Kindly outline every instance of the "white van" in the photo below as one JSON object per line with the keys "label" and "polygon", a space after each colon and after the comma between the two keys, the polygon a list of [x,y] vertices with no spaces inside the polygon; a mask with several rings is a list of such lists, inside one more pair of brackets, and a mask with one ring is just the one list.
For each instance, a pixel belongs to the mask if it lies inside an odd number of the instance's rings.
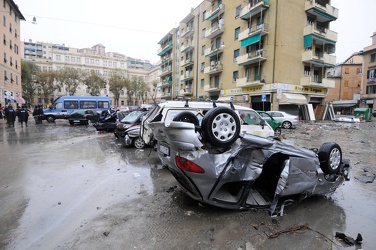
{"label": "white van", "polygon": [[155,143],[152,129],[149,127],[149,123],[159,121],[163,121],[167,127],[177,115],[185,111],[191,112],[198,120],[198,126],[200,126],[203,118],[207,112],[215,107],[221,107],[221,106],[230,108],[236,112],[240,119],[241,127],[240,132],[256,135],[264,137],[274,136],[274,131],[262,118],[256,111],[250,108],[229,103],[213,102],[207,102],[191,101],[185,100],[187,101],[168,101],[160,103],[144,116],[141,125],[141,136],[147,145],[154,145]]}

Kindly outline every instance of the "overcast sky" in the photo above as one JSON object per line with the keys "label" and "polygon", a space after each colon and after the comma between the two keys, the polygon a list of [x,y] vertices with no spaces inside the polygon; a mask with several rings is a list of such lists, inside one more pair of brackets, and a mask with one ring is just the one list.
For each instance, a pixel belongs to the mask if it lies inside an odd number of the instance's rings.
{"label": "overcast sky", "polygon": [[[88,48],[99,43],[103,44],[108,52],[118,52],[130,57],[147,60],[153,63],[158,61],[157,51],[159,47],[158,43],[162,37],[179,24],[184,17],[189,14],[192,7],[197,7],[203,0],[147,0],[143,1],[127,0],[108,0],[104,1],[82,0],[14,0],[27,21],[21,21],[21,41],[29,40],[62,44],[76,48]],[[376,7],[376,0],[361,0],[357,1],[345,0],[332,0],[332,5],[339,9],[339,17],[336,21],[331,23],[331,29],[339,34],[336,49],[337,62],[344,62],[353,52],[357,52],[372,44],[370,36],[376,31],[376,23],[374,19]],[[34,16],[36,17],[36,24],[31,24]]]}

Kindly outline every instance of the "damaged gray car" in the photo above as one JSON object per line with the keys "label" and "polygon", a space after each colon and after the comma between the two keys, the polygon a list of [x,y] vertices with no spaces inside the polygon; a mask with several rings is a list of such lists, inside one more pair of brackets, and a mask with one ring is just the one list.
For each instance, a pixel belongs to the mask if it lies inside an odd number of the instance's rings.
{"label": "damaged gray car", "polygon": [[215,107],[206,113],[200,127],[190,113],[181,113],[169,124],[159,121],[149,123],[157,142],[157,152],[162,162],[172,174],[186,193],[195,200],[223,208],[234,209],[269,208],[272,215],[282,214],[285,206],[296,203],[312,195],[331,195],[345,180],[349,180],[351,166],[349,161],[342,158],[342,152],[340,147],[337,143],[329,142],[322,144],[320,148],[311,149],[298,147],[284,143],[277,137],[270,137],[266,138],[255,135],[240,132],[240,117],[231,109],[227,107]]}

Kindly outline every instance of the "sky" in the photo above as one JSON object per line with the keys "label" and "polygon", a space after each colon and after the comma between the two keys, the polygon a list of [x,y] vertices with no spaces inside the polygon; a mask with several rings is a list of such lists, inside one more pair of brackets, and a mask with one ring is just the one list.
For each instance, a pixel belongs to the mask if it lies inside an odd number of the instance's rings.
{"label": "sky", "polygon": [[[21,21],[21,41],[27,41],[31,39],[35,41],[62,44],[75,48],[90,48],[99,43],[103,44],[106,48],[106,52],[117,52],[136,59],[148,60],[152,63],[156,63],[159,59],[156,51],[161,47],[157,44],[161,39],[165,35],[190,13],[191,8],[197,7],[203,0],[146,0],[142,1],[132,0],[108,0],[104,1],[82,0],[14,0],[27,21]],[[376,30],[376,24],[374,20],[376,5],[376,0],[361,0],[357,1],[345,0],[332,0],[332,5],[339,10],[339,18],[331,24],[330,29],[338,33],[338,38],[336,49],[337,63],[343,62],[354,53],[364,49],[372,43],[371,36]],[[37,24],[32,23],[34,16]]]}

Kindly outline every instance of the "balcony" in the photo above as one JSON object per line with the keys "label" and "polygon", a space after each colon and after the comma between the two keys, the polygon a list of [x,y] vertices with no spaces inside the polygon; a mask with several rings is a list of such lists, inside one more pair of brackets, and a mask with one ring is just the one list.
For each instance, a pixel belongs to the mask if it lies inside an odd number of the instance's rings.
{"label": "balcony", "polygon": [[172,73],[172,66],[168,67],[167,67],[163,69],[162,68],[162,72],[160,76],[161,77],[163,77],[168,75]]}
{"label": "balcony", "polygon": [[214,48],[207,48],[204,52],[205,57],[209,57],[216,56],[223,52],[224,48],[224,46],[220,46],[222,47]]}
{"label": "balcony", "polygon": [[205,20],[208,21],[212,20],[218,17],[223,13],[224,13],[225,8],[224,4],[217,4],[213,6],[208,10],[206,12],[207,14]]}
{"label": "balcony", "polygon": [[335,86],[335,80],[333,80],[326,78],[322,78],[317,75],[313,76],[305,76],[301,78],[301,86],[308,87],[327,88],[334,88]]}
{"label": "balcony", "polygon": [[161,98],[167,98],[165,99],[170,98],[172,97],[171,92],[162,92],[161,94]]}
{"label": "balcony", "polygon": [[316,16],[317,21],[324,23],[336,20],[338,17],[338,9],[337,9],[332,6],[328,4],[321,4],[318,2],[323,2],[325,1],[307,0],[306,0],[305,7],[305,11],[310,14]]}
{"label": "balcony", "polygon": [[193,50],[194,47],[193,44],[189,43],[190,44],[185,44],[181,46],[181,53],[185,53],[190,51]]}
{"label": "balcony", "polygon": [[239,16],[240,16],[241,19],[249,19],[250,17],[255,15],[259,13],[268,9],[269,7],[269,0],[252,0],[249,4],[242,8],[242,9]]}
{"label": "balcony", "polygon": [[213,84],[204,85],[204,91],[207,92],[211,93],[212,92],[217,92],[221,91],[221,88],[222,84],[220,83],[211,83]]}
{"label": "balcony", "polygon": [[180,76],[181,83],[182,82],[186,82],[193,79],[193,72],[186,71],[185,74]]}
{"label": "balcony", "polygon": [[308,25],[304,27],[303,36],[304,34],[304,39],[310,39],[309,36],[313,37],[312,38],[312,39],[327,43],[334,44],[337,42],[337,36],[338,36],[337,32],[324,28],[319,27],[315,25]]}
{"label": "balcony", "polygon": [[204,72],[205,74],[209,74],[210,75],[219,73],[223,71],[223,64],[219,63],[220,64],[215,64],[208,67],[205,67]]}
{"label": "balcony", "polygon": [[161,85],[161,87],[166,87],[171,85],[172,83],[171,78],[169,77],[164,80],[162,80]]}
{"label": "balcony", "polygon": [[225,27],[223,22],[219,22],[214,25],[208,30],[205,33],[205,38],[210,39],[211,39],[223,33],[224,31],[224,27]]}
{"label": "balcony", "polygon": [[247,38],[251,37],[257,34],[260,34],[261,36],[261,37],[267,34],[269,29],[268,24],[264,23],[261,24],[252,26],[253,27],[247,28],[239,34],[239,40],[243,40]]}
{"label": "balcony", "polygon": [[244,87],[248,87],[264,85],[265,83],[264,79],[266,78],[262,75],[253,75],[255,76],[246,77],[237,79],[236,82],[236,87],[239,88]]}
{"label": "balcony", "polygon": [[259,50],[253,51],[249,53],[243,54],[245,55],[240,55],[237,59],[237,64],[240,66],[245,66],[264,61],[267,59],[266,56],[266,50],[261,49]]}
{"label": "balcony", "polygon": [[182,60],[180,63],[180,66],[183,67],[187,67],[193,65],[194,63],[193,59],[184,59],[186,60]]}
{"label": "balcony", "polygon": [[169,43],[165,45],[166,46],[160,48],[158,51],[158,56],[161,56],[172,49],[173,48],[172,43],[173,42],[169,42]]}
{"label": "balcony", "polygon": [[192,88],[188,87],[189,88],[181,89],[179,92],[179,94],[180,96],[193,95],[193,93]]}
{"label": "balcony", "polygon": [[186,30],[183,30],[185,31],[181,34],[181,38],[188,37],[192,35],[193,33],[194,35],[194,31],[193,27],[190,27],[188,25]]}
{"label": "balcony", "polygon": [[336,64],[336,56],[331,55],[327,53],[318,53],[311,51],[304,51],[302,55],[302,61],[306,63],[311,63],[318,66],[326,67],[335,66]]}

